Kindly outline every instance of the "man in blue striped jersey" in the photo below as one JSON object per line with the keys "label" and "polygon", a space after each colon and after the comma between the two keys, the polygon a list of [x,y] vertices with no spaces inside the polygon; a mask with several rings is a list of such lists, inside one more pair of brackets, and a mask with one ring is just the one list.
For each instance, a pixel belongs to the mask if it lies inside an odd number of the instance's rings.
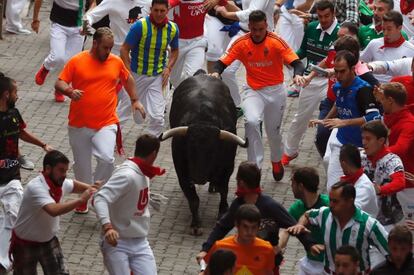
{"label": "man in blue striped jersey", "polygon": [[315,245],[311,247],[311,252],[314,254],[324,253],[324,269],[327,274],[334,274],[335,270],[335,255],[338,248],[344,245],[350,245],[355,247],[360,255],[359,267],[361,274],[366,274],[370,271],[371,265],[369,251],[371,245],[375,246],[380,252],[384,256],[388,255],[387,233],[383,226],[375,219],[365,212],[355,206],[354,202],[356,194],[355,189],[353,185],[345,182],[338,182],[332,186],[329,194],[330,200],[330,206],[317,209],[310,210],[303,215],[296,226],[287,229],[289,233],[294,235],[310,231],[304,226],[311,225],[317,226],[322,230],[324,238],[324,245]]}
{"label": "man in blue striped jersey", "polygon": [[[168,10],[168,0],[152,0],[150,15],[137,21],[131,28],[121,48],[121,57],[125,64],[134,75],[137,87],[138,96],[146,111],[149,120],[147,132],[156,136],[160,135],[163,130],[164,122],[164,113],[166,102],[163,95],[162,90],[167,84],[172,69],[178,57],[178,39],[179,31],[176,24],[168,20],[167,16]],[[143,119],[139,114],[135,113],[133,118],[137,124],[143,123]],[[167,48],[169,45],[171,49],[171,53],[167,56]]]}

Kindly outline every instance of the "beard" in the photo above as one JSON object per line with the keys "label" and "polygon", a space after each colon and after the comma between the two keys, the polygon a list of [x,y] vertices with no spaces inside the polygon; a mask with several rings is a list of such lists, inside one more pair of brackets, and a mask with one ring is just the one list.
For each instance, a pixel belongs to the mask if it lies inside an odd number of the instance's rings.
{"label": "beard", "polygon": [[65,177],[60,178],[56,178],[52,173],[49,177],[54,184],[58,186],[62,186],[65,179]]}
{"label": "beard", "polygon": [[11,101],[8,101],[7,105],[9,109],[15,108],[15,103],[17,102],[13,101],[9,100]]}

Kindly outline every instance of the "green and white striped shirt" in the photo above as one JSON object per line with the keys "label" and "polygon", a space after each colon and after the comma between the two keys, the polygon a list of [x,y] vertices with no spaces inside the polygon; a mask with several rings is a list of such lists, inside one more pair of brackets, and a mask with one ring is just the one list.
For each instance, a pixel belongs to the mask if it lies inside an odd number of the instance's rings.
{"label": "green and white striped shirt", "polygon": [[334,260],[336,250],[343,245],[350,245],[356,247],[361,257],[360,262],[360,270],[363,271],[370,269],[369,249],[370,245],[376,246],[382,255],[388,255],[388,246],[387,241],[388,233],[380,223],[380,222],[370,216],[359,208],[355,207],[355,213],[351,219],[341,231],[341,229],[338,221],[332,214],[329,207],[322,207],[319,209],[314,209],[309,211],[309,220],[310,224],[320,227],[324,238],[325,251],[324,260],[325,268],[329,268],[331,271],[335,271]]}

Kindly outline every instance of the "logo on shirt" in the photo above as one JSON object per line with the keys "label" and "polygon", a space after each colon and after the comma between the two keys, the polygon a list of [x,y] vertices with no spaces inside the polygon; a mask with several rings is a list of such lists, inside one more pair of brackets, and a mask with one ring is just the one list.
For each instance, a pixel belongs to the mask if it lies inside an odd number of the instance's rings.
{"label": "logo on shirt", "polygon": [[134,216],[141,216],[144,212],[147,205],[149,201],[148,193],[149,191],[148,187],[140,191],[139,196],[139,198],[137,204],[137,208],[138,212],[135,213]]}
{"label": "logo on shirt", "polygon": [[195,5],[189,5],[188,7],[189,12],[190,10],[190,15],[193,16],[197,16],[201,14],[205,13],[204,4],[202,3],[203,4]]}
{"label": "logo on shirt", "polygon": [[129,11],[129,13],[127,21],[128,24],[132,24],[136,22],[137,21],[143,17],[141,15],[142,11],[142,7],[137,6],[133,8]]}

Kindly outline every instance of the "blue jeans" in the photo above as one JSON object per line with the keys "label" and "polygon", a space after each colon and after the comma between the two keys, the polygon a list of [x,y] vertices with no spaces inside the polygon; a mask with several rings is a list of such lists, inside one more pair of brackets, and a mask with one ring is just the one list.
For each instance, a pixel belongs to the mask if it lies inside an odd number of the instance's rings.
{"label": "blue jeans", "polygon": [[[326,150],[328,140],[330,136],[331,131],[330,129],[319,124],[317,128],[317,130],[315,140],[315,144],[319,154],[323,158],[324,155]],[[318,118],[319,119],[321,120],[325,118],[331,109],[334,103],[330,99],[326,98],[320,102],[320,104],[319,108],[320,112]]]}

